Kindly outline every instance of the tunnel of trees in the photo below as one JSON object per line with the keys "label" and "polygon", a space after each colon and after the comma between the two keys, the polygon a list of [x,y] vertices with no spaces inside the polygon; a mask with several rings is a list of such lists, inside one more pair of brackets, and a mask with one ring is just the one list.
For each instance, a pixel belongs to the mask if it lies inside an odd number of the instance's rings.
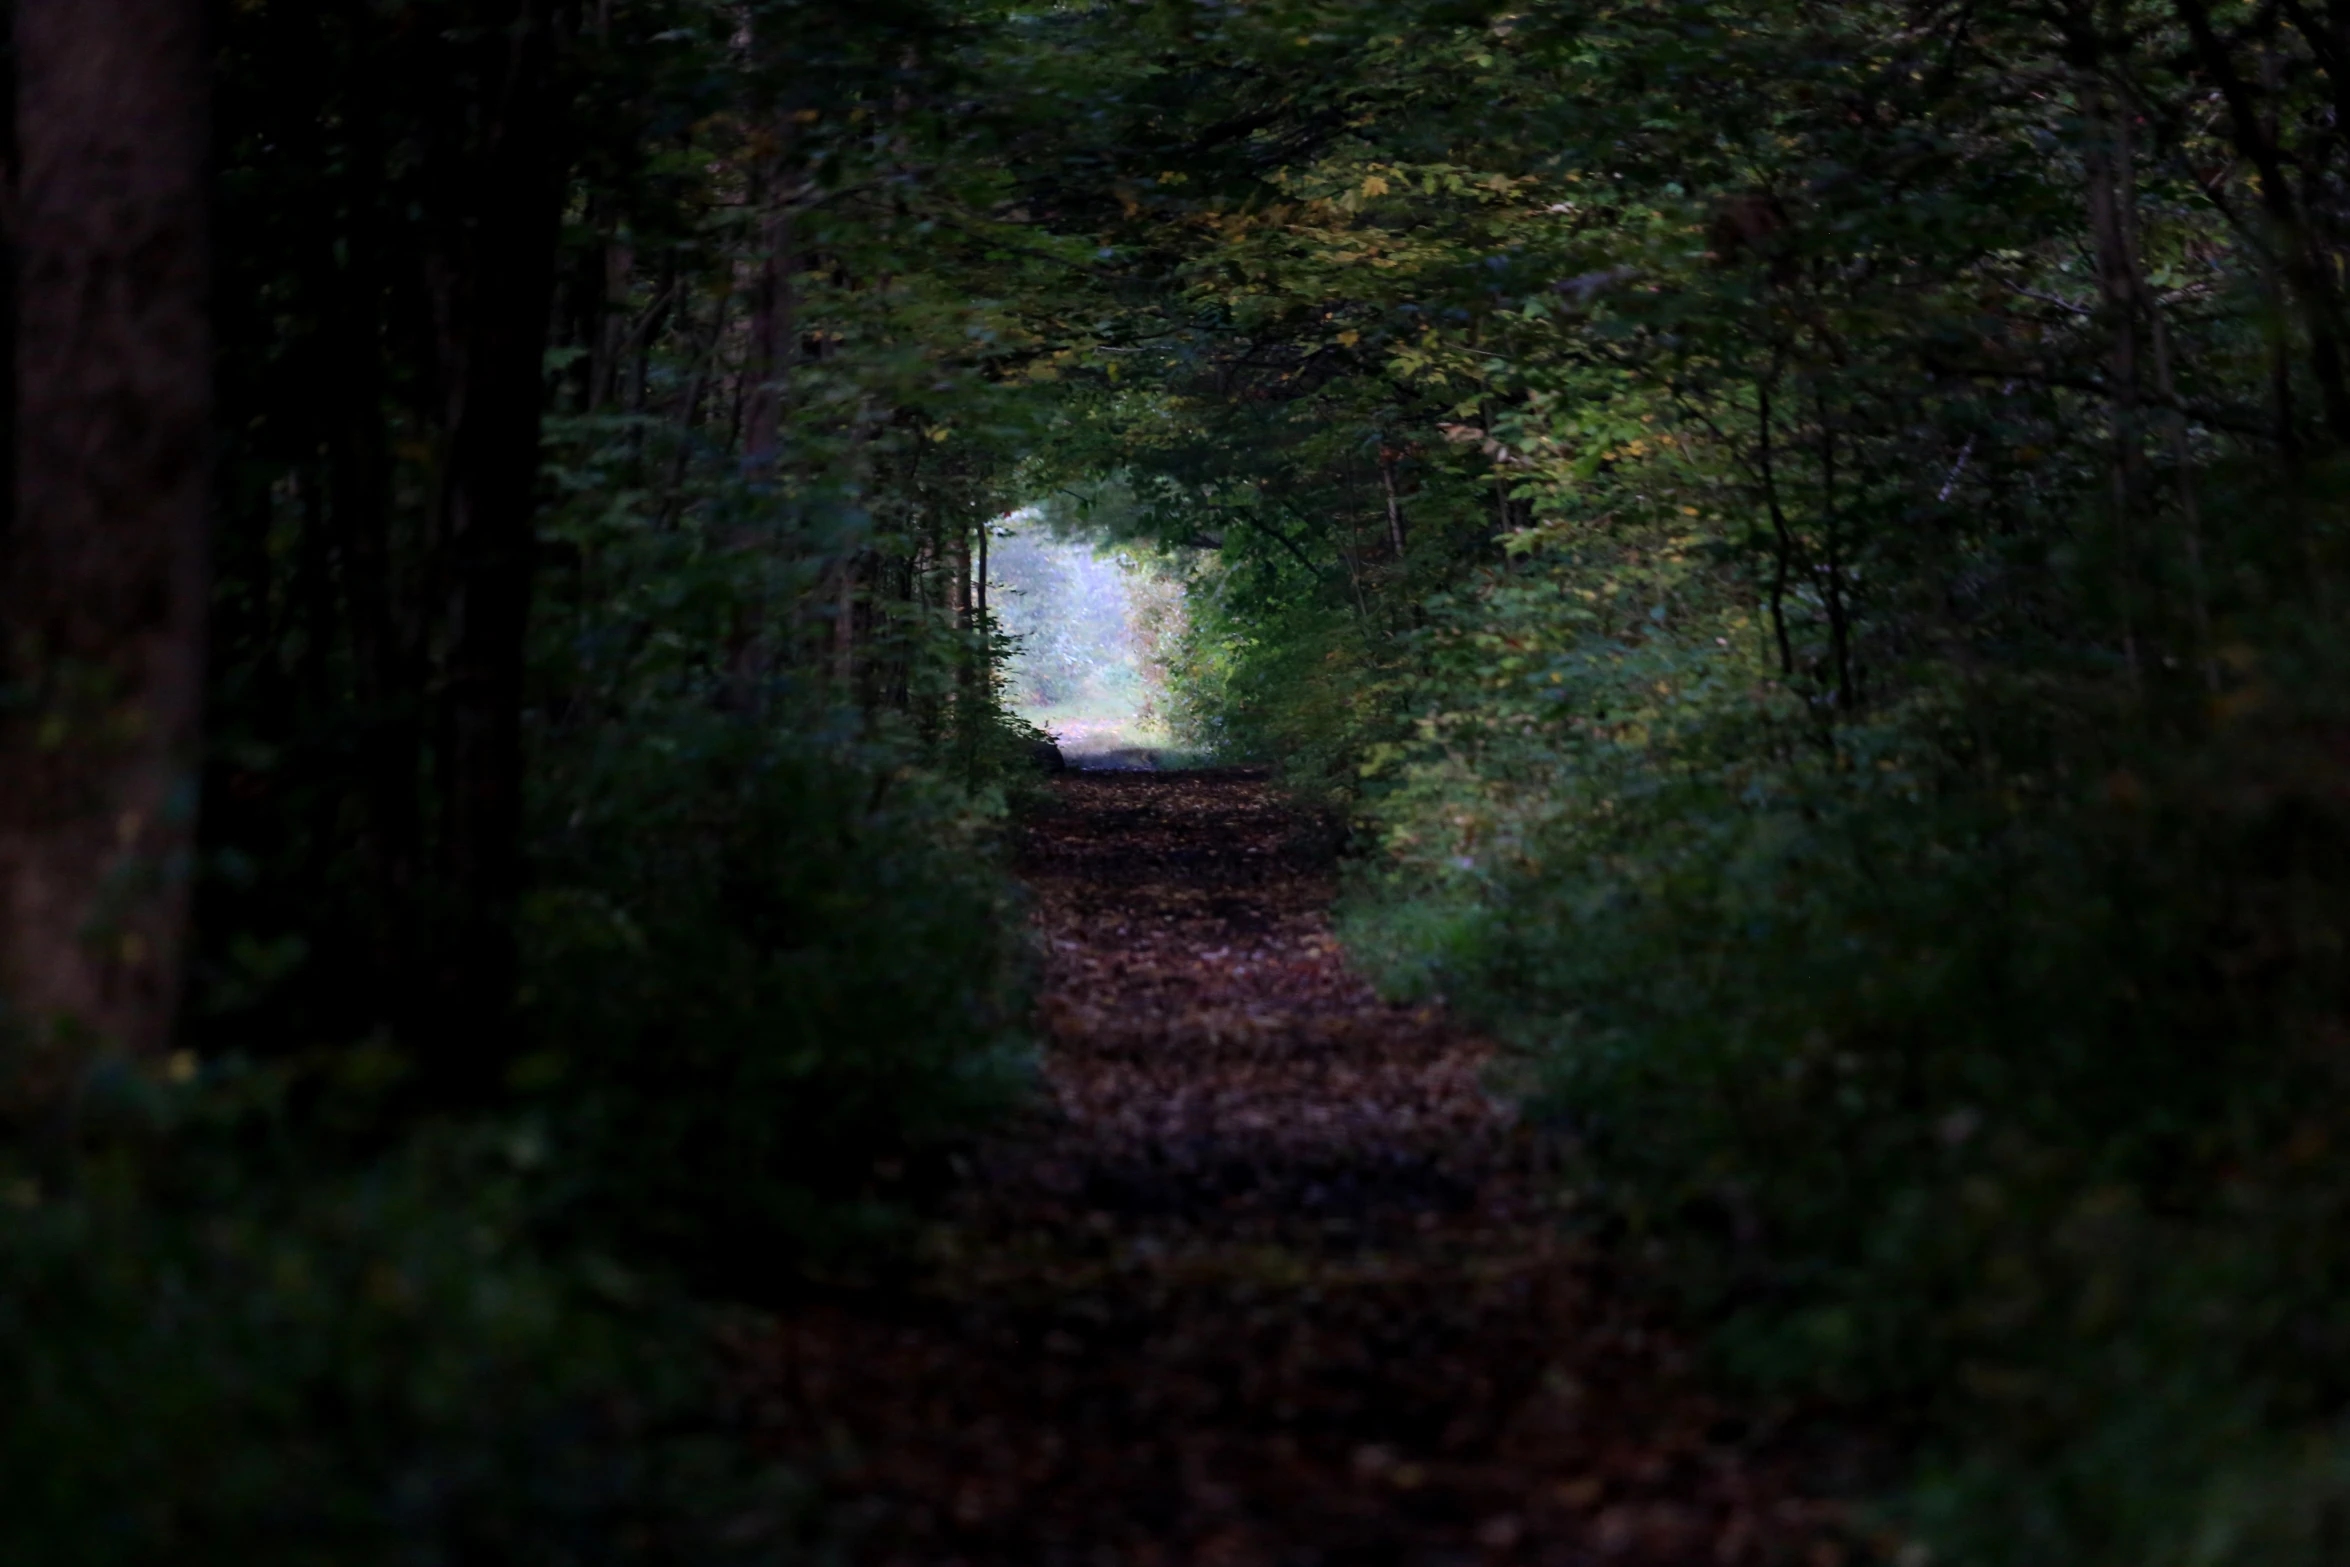
{"label": "tunnel of trees", "polygon": [[0,1557],[29,1564],[823,1561],[835,1534],[821,1489],[732,1434],[712,1324],[893,1267],[975,1136],[1033,1097],[1033,954],[1007,844],[1046,797],[987,560],[1005,517],[1140,554],[1188,599],[1158,658],[1182,745],[1253,765],[1344,845],[1339,931],[1387,996],[1445,1006],[1498,1043],[1494,1077],[1578,1196],[1567,1216],[1672,1307],[1721,1386],[1869,1436],[1850,1550],[1890,1561],[2132,1567],[2339,1562],[2350,1538],[2350,469],[2350,9],[2326,0],[12,0],[5,222],[8,457],[0,595]]}

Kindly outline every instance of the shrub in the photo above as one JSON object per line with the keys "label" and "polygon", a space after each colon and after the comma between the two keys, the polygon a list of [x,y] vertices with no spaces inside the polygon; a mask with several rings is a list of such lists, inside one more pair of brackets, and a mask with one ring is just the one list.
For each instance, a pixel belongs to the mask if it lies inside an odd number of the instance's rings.
{"label": "shrub", "polygon": [[1656,1255],[1730,1370],[1754,1385],[1859,1413],[1913,1460],[1884,1513],[1957,1561],[2019,1564],[2315,1563],[2332,1559],[2343,1510],[2350,1339],[2338,1304],[2350,1265],[2343,997],[2350,940],[2350,805],[2337,780],[2350,680],[2331,617],[2315,610],[2240,616],[2225,693],[2124,698],[2092,670],[1928,682],[1865,721],[1832,722],[1777,689],[1730,637],[1582,644],[1425,732],[1367,807],[1386,853],[1357,872],[1347,929],[1393,989],[1443,992],[1499,1033],[1534,1111],[1573,1135],[1590,1209]]}
{"label": "shrub", "polygon": [[0,1177],[0,1461],[9,1475],[0,1560],[54,1567],[145,1567],[149,1563],[420,1567],[424,1564],[742,1564],[814,1561],[824,1555],[818,1517],[789,1473],[760,1470],[721,1417],[710,1321],[654,1279],[587,1252],[550,1252],[533,1234],[557,1148],[522,1124],[432,1128],[378,1158],[331,1157],[296,1129],[290,1074],[215,1069],[181,1087],[113,1065],[93,1074],[76,1151],[36,1159],[19,1143]]}
{"label": "shrub", "polygon": [[518,1079],[569,1108],[588,1150],[577,1173],[592,1228],[611,1226],[728,1289],[770,1289],[812,1249],[832,1261],[890,1224],[890,1198],[912,1192],[968,1130],[1015,1100],[1026,1078],[1021,922],[1001,861],[1000,812],[913,764],[906,747],[689,717],[652,736],[600,737],[552,772],[550,794],[574,804],[548,843],[544,880],[527,911],[529,1054]]}

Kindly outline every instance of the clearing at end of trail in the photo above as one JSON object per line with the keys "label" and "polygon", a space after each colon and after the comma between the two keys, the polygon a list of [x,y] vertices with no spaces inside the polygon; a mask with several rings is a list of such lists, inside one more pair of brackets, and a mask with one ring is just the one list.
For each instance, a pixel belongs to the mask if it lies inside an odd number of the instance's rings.
{"label": "clearing at end of trail", "polygon": [[977,1161],[919,1282],[795,1310],[751,1354],[764,1422],[777,1449],[819,1475],[861,1523],[858,1558],[888,1567],[1440,1567],[1474,1563],[1827,1564],[1845,1559],[1834,1507],[1806,1495],[1786,1444],[1744,1423],[1694,1384],[1683,1348],[1562,1227],[1528,1140],[1481,1085],[1484,1049],[1435,1012],[1384,1005],[1345,966],[1327,924],[1330,871],[1301,822],[1256,775],[1226,772],[1070,774],[1026,833],[1021,862],[1049,954],[1044,1010],[1050,1106]]}

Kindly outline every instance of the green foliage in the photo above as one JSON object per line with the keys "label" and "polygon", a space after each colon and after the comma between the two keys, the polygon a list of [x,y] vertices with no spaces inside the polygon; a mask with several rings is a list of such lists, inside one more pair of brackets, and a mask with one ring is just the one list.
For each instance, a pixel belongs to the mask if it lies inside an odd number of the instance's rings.
{"label": "green foliage", "polygon": [[[1037,738],[997,701],[1003,642],[962,600],[972,530],[1007,509],[1020,440],[1045,389],[1034,288],[1090,248],[1006,219],[995,126],[952,111],[982,19],[955,7],[647,0],[517,7],[481,0],[229,6],[219,29],[222,478],[201,869],[181,1088],[119,1071],[88,1091],[161,1098],[157,1117],[85,1136],[30,1115],[0,1140],[0,1457],[11,1473],[0,1555],[11,1563],[717,1563],[821,1560],[831,1527],[791,1475],[762,1474],[723,1405],[711,1307],[891,1255],[957,1145],[1022,1093],[1025,952],[1001,832]],[[526,342],[520,385],[487,399],[471,370]],[[560,183],[561,213],[516,226],[544,176]],[[543,320],[545,418],[521,418]],[[545,101],[524,90],[539,43],[555,56]]]}
{"label": "green foliage", "polygon": [[697,717],[554,757],[547,786],[562,817],[526,913],[526,1022],[537,1048],[516,1064],[518,1079],[580,1104],[585,1201],[612,1225],[734,1291],[764,1288],[882,1223],[966,1130],[1015,1101],[1025,1080],[1021,923],[1001,870],[996,818],[978,813],[959,791],[909,764],[906,746],[851,747],[781,725],[759,737],[717,718]]}
{"label": "green foliage", "polygon": [[1195,572],[1189,594],[1194,621],[1174,665],[1179,708],[1190,734],[1232,760],[1279,761],[1287,785],[1302,796],[1328,803],[1344,802],[1351,795],[1355,760],[1386,719],[1377,653],[1351,612],[1328,603],[1267,600],[1254,596],[1229,568]]}
{"label": "green foliage", "polygon": [[995,706],[994,651],[948,618],[919,611],[867,627],[862,657],[899,680],[899,711],[863,712],[807,647],[833,631],[814,611],[844,549],[893,544],[847,496],[784,492],[724,472],[707,476],[672,517],[626,481],[630,450],[606,421],[561,421],[553,473],[566,492],[545,528],[578,554],[540,626],[532,804],[534,884],[523,905],[522,1038],[509,1083],[573,1120],[580,1222],[616,1243],[648,1248],[714,1290],[758,1293],[889,1238],[954,1141],[1015,1101],[1024,1082],[1021,924],[1003,864],[1005,797],[1029,775],[1028,733]]}
{"label": "green foliage", "polygon": [[1160,172],[1122,184],[1119,265],[1163,291],[1080,357],[1042,462],[1126,473],[1139,529],[1210,548],[1179,673],[1197,724],[1317,796],[1350,800],[1361,830],[1349,932],[1394,989],[1447,996],[1511,1042],[1511,1084],[1575,1139],[1591,1212],[1657,1257],[1731,1372],[1882,1434],[1891,1464],[1880,1515],[1945,1561],[1996,1563],[2318,1563],[2338,1555],[2346,1360],[2339,1326],[2343,821],[2328,755],[2344,700],[2339,497],[2322,459],[2350,437],[2338,295],[2338,48],[2312,13],[2238,6],[1704,6],[1669,2],[1593,9],[1244,8],[1117,57],[1184,62],[1105,94]]}
{"label": "green foliage", "polygon": [[2337,1412],[2350,1380],[2350,1343],[2339,1334],[2341,1021],[2349,835],[2325,742],[2350,694],[2328,615],[2272,625],[2256,682],[2154,734],[2067,703],[2064,687],[1957,689],[1821,735],[1800,711],[1756,705],[1737,678],[1685,681],[1672,719],[1628,712],[1665,659],[1606,663],[1636,738],[1487,725],[1425,752],[1375,810],[1390,853],[1359,885],[1351,934],[1400,987],[1436,988],[1501,1030],[1536,1104],[1575,1136],[1595,1206],[1651,1240],[1734,1372],[1875,1412],[1923,1455],[1893,1514],[1964,1561],[2264,1562],[2325,1559],[2319,1520],[2339,1504]]}
{"label": "green foliage", "polygon": [[[1742,4],[895,6],[616,0],[565,45],[567,188],[537,512],[528,675],[507,711],[530,759],[517,922],[465,837],[471,556],[450,527],[447,306],[470,218],[441,175],[483,135],[484,32],[461,0],[230,8],[223,56],[228,468],[195,1041],[209,1054],[467,1057],[500,1109],[548,1129],[543,1228],[492,1259],[534,1325],[509,1332],[455,1282],[432,1286],[435,1353],[608,1362],[576,1299],[596,1254],[662,1259],[729,1290],[841,1253],[1017,1085],[1018,956],[996,837],[1030,734],[1003,712],[1004,634],[967,600],[974,531],[1030,502],[1185,565],[1190,617],[1164,655],[1186,738],[1261,760],[1362,827],[1350,930],[1395,988],[1445,994],[1512,1042],[1515,1087],[1576,1138],[1592,1209],[1654,1250],[1733,1372],[1857,1417],[1898,1452],[1885,1514],[1952,1562],[2294,1564],[2338,1556],[2350,1366],[2340,1326],[2343,877],[2341,507],[2326,460],[2349,444],[2338,31],[2302,6]],[[84,1365],[157,1356],[140,1267],[241,1280],[192,1211],[98,1185],[36,1200],[26,1275],[94,1292]],[[423,1141],[344,1162],[313,1192],[277,1170],[220,1211],[306,1255],[354,1169],[445,1171]],[[523,1233],[491,1183],[385,1216],[383,1237]],[[473,934],[515,938],[523,1000],[452,1012],[443,978]],[[224,1294],[197,1359],[274,1386]],[[337,1376],[376,1377],[364,1304],[287,1321],[368,1341]],[[470,1454],[381,1378],[347,1397]],[[62,1520],[96,1460],[56,1443]],[[476,1467],[537,1462],[489,1423]],[[516,1375],[559,1405],[586,1382]]]}
{"label": "green foliage", "polygon": [[533,1237],[566,1151],[530,1122],[429,1129],[382,1156],[353,1158],[317,1130],[377,1101],[364,1066],[344,1062],[333,1081],[220,1065],[195,1078],[183,1059],[167,1082],[103,1064],[80,1087],[72,1152],[54,1135],[9,1152],[0,1168],[0,1401],[0,1456],[11,1476],[0,1558],[70,1567],[171,1563],[408,1564],[435,1562],[750,1564],[824,1559],[829,1553],[805,1488],[787,1472],[761,1470],[721,1412],[714,1322],[657,1280],[590,1253],[552,1255]]}

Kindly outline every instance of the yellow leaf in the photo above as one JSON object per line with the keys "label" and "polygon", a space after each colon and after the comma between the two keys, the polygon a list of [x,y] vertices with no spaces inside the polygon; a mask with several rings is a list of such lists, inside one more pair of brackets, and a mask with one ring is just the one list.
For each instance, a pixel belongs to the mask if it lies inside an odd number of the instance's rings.
{"label": "yellow leaf", "polygon": [[1339,333],[1337,340],[1341,345],[1351,347],[1360,341],[1361,336],[1359,332],[1350,330]]}
{"label": "yellow leaf", "polygon": [[1388,181],[1383,177],[1374,175],[1366,178],[1361,186],[1361,194],[1366,197],[1375,197],[1387,194],[1390,189]]}

